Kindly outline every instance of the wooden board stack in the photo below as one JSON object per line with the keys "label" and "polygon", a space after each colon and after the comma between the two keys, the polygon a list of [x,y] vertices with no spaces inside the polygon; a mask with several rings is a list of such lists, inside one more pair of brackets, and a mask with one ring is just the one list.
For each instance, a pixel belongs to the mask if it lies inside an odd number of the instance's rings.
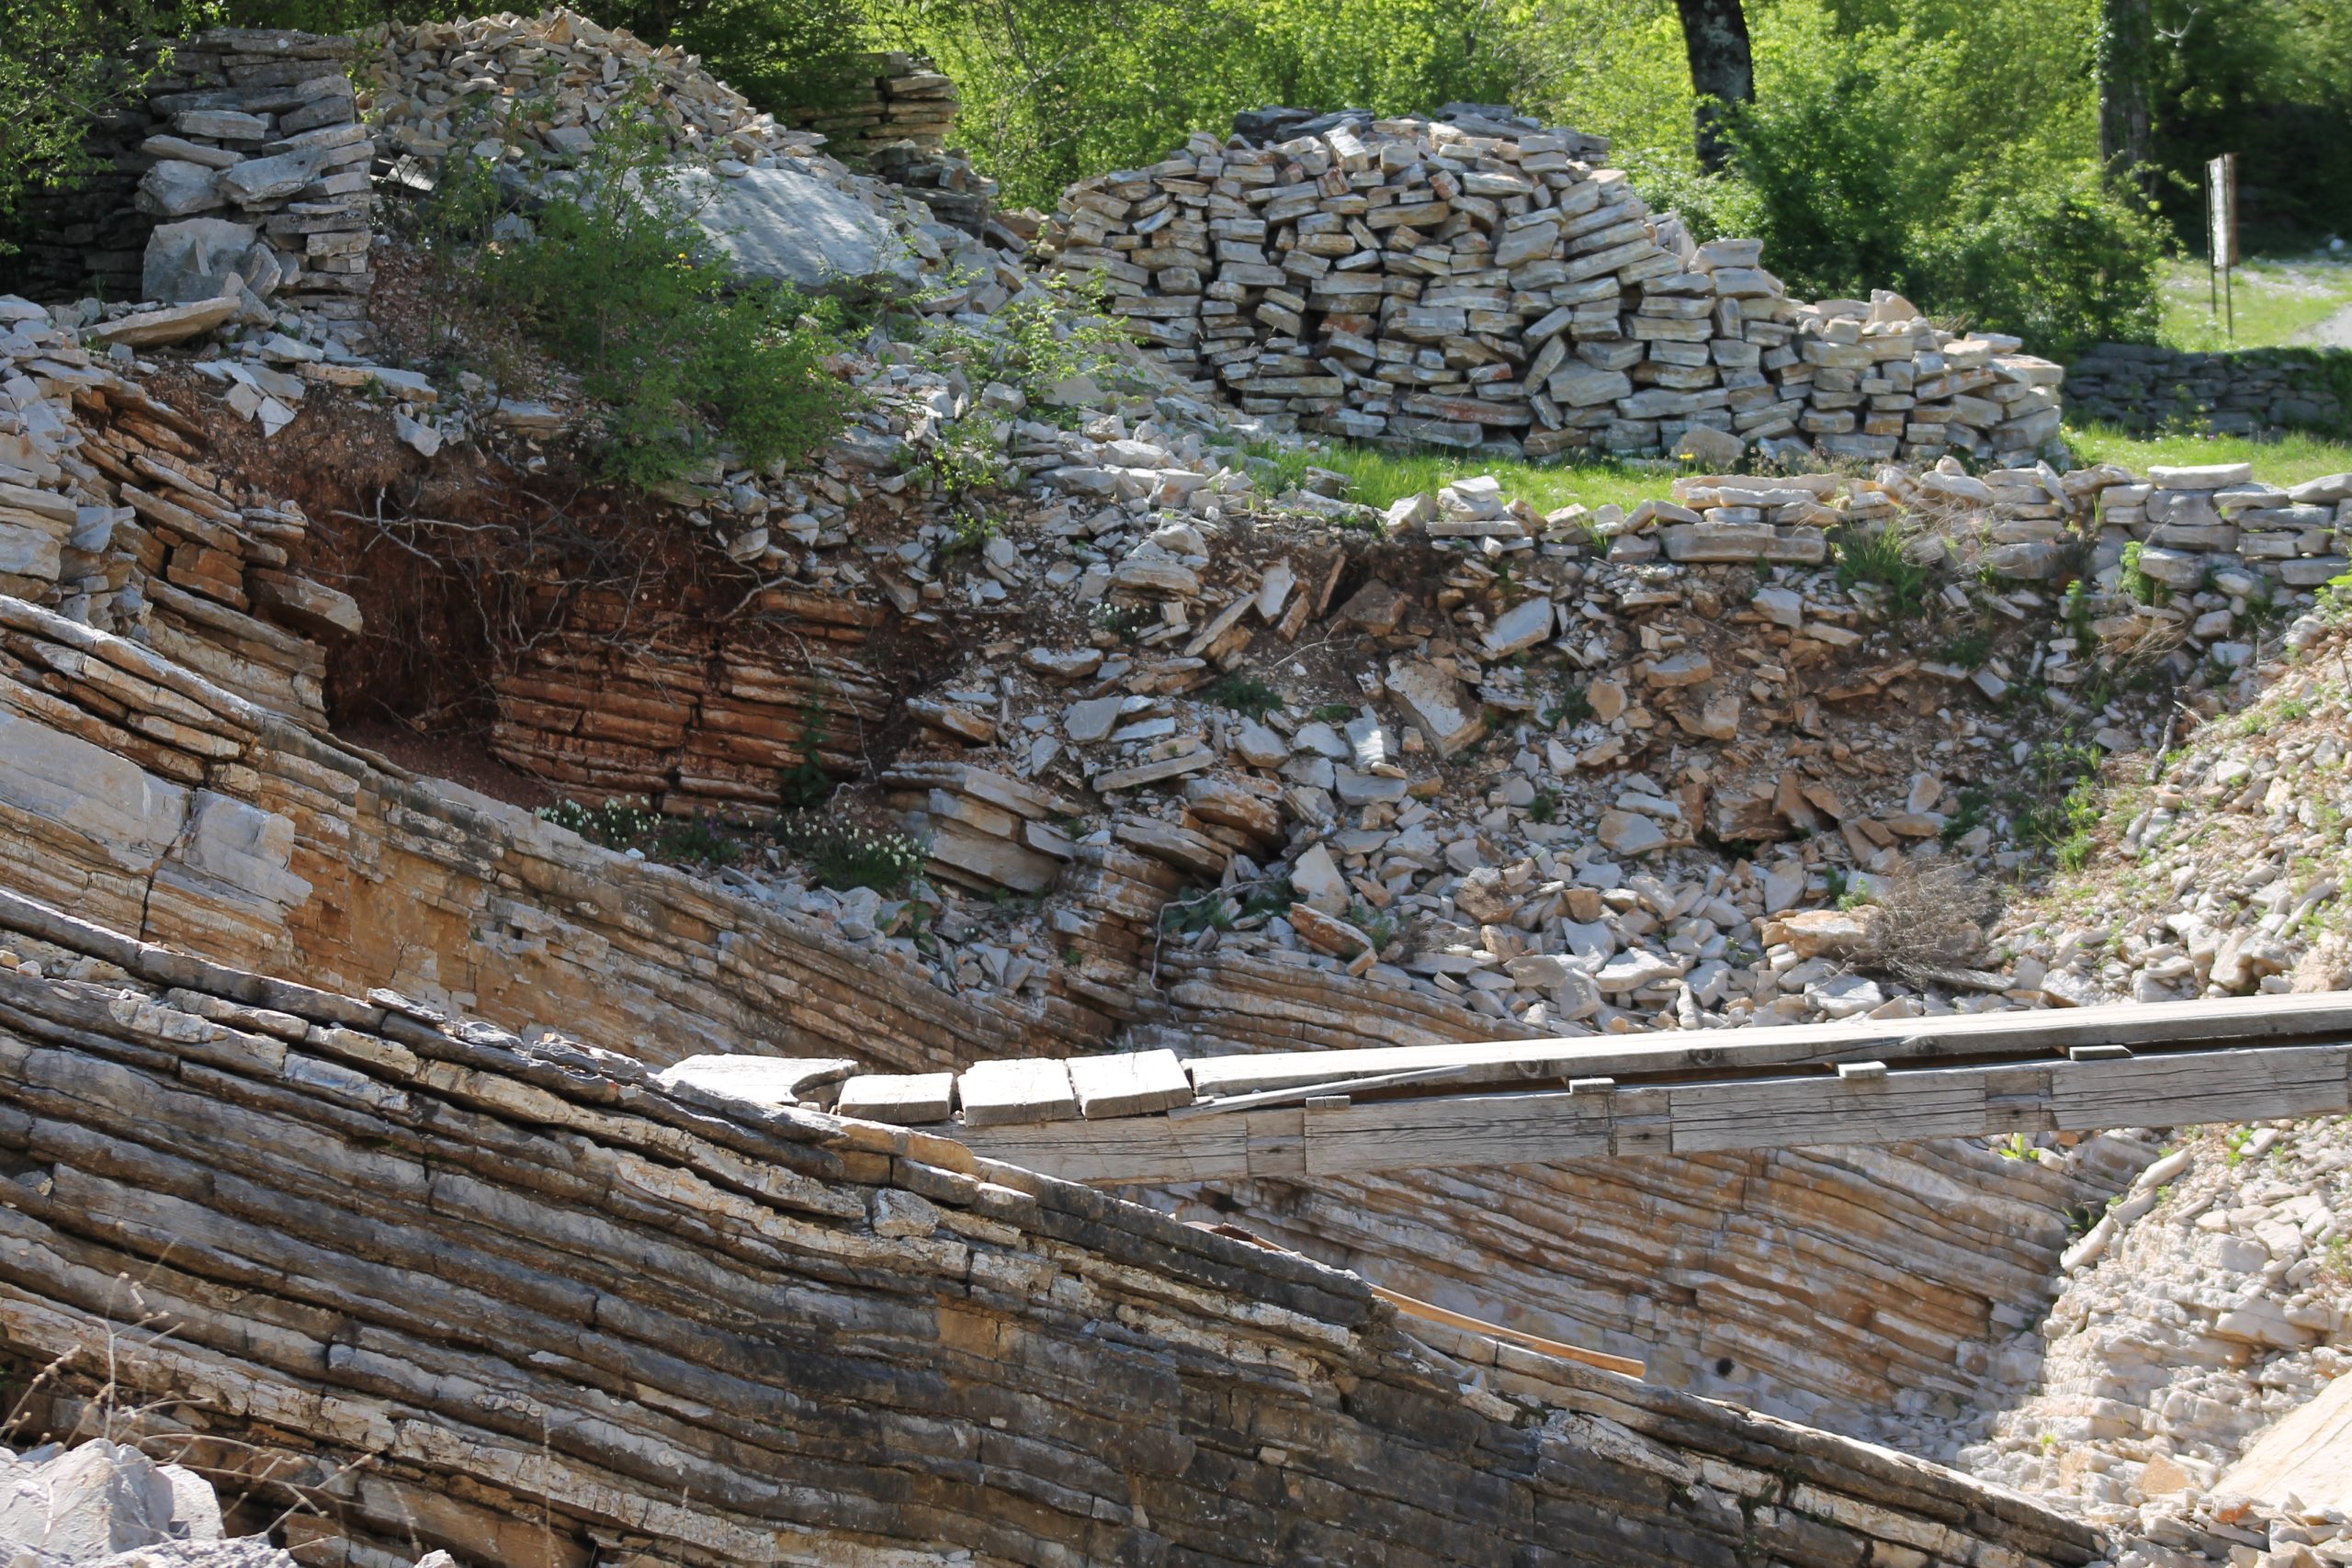
{"label": "wooden board stack", "polygon": [[1650,212],[1623,172],[1601,166],[1606,141],[1487,107],[1452,105],[1434,118],[1377,119],[1357,111],[1307,120],[1288,110],[1245,113],[1227,140],[1202,132],[1162,163],[1081,180],[1066,193],[1041,244],[1065,272],[1101,278],[1114,310],[1175,367],[1276,424],[1366,440],[1512,449],[1536,458],[1579,448],[1681,452],[1726,466],[1752,445],[1784,458],[1813,447],[1832,459],[1932,459],[1950,450],[2024,462],[2058,432],[2057,366],[2018,353],[2016,339],[1945,333],[1898,295],[1801,304],[1763,266],[1758,240],[1692,241],[1676,216]]}

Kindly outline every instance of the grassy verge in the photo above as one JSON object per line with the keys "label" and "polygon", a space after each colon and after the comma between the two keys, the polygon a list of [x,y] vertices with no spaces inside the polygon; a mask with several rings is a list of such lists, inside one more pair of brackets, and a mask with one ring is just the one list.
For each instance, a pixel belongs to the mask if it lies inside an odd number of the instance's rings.
{"label": "grassy verge", "polygon": [[2113,462],[2143,474],[2153,465],[2193,465],[2251,462],[2257,479],[2288,486],[2316,477],[2352,470],[2352,444],[2294,432],[2274,441],[2256,441],[2243,437],[2176,434],[2139,437],[2109,426],[2093,425],[2065,430],[2066,443],[2085,463]]}
{"label": "grassy verge", "polygon": [[1470,453],[1425,449],[1402,451],[1332,441],[1311,448],[1263,447],[1250,454],[1274,463],[1281,484],[1294,483],[1310,466],[1344,473],[1353,481],[1349,499],[1381,508],[1413,494],[1430,493],[1457,479],[1492,474],[1507,497],[1522,499],[1541,513],[1574,503],[1593,507],[1613,502],[1629,510],[1645,499],[1668,499],[1675,473],[1604,459],[1571,466],[1502,460]]}
{"label": "grassy verge", "polygon": [[2293,343],[2299,335],[2352,304],[2352,263],[2319,258],[2266,258],[2247,262],[2235,271],[2235,332],[2233,337],[2211,309],[2208,270],[2201,261],[2187,259],[2170,263],[2161,288],[2164,340],[2180,348],[2201,351],[2278,345]]}

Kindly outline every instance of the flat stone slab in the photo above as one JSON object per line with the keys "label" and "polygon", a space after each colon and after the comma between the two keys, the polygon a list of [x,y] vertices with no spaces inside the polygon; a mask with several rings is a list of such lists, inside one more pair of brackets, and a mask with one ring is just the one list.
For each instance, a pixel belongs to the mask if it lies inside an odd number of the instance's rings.
{"label": "flat stone slab", "polygon": [[1067,1062],[1060,1060],[1016,1059],[980,1062],[962,1073],[957,1085],[966,1124],[974,1127],[1075,1119],[1080,1112]]}
{"label": "flat stone slab", "polygon": [[688,197],[697,203],[696,219],[741,271],[810,288],[884,276],[912,279],[917,268],[888,221],[859,200],[810,175],[786,169],[754,169],[733,178],[697,173],[686,177]]}
{"label": "flat stone slab", "polygon": [[908,1075],[864,1074],[850,1078],[842,1085],[835,1111],[839,1115],[901,1125],[916,1125],[947,1121],[953,1111],[956,1075],[949,1072]]}
{"label": "flat stone slab", "polygon": [[242,301],[233,296],[134,314],[90,328],[89,335],[97,342],[140,347],[180,342],[215,329],[229,320],[240,309]]}

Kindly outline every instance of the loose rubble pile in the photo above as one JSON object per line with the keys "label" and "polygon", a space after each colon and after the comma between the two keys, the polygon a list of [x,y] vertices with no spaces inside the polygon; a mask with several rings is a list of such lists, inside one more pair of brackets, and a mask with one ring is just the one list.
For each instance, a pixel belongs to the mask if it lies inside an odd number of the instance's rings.
{"label": "loose rubble pile", "polygon": [[[220,1506],[209,1481],[180,1464],[157,1463],[135,1447],[100,1437],[69,1448],[54,1441],[20,1454],[0,1448],[0,1550],[12,1568],[295,1568],[297,1559],[272,1546],[266,1536],[225,1537]],[[98,1401],[74,1401],[100,1421],[130,1427],[136,1419]],[[436,1568],[450,1568],[445,1553]]]}
{"label": "loose rubble pile", "polygon": [[2352,1127],[2338,1120],[2198,1133],[2149,1168],[2066,1255],[2067,1282],[2027,1354],[2042,1361],[2038,1393],[2001,1416],[1991,1439],[1961,1454],[1961,1463],[1986,1478],[2064,1501],[2096,1521],[2122,1527],[2142,1542],[2115,1560],[2127,1568],[2180,1568],[2205,1562],[2292,1568],[2352,1562],[2352,1519],[2342,1495],[2297,1498],[2234,1465],[2253,1438],[2352,1369]]}
{"label": "loose rubble pile", "polygon": [[2079,423],[2112,423],[2132,431],[2190,430],[2217,434],[2253,435],[2294,428],[2341,430],[2346,414],[2340,400],[2328,389],[2324,362],[2327,350],[2262,349],[2220,353],[2191,353],[2146,344],[2103,344],[2068,366],[2063,392],[2070,415]]}
{"label": "loose rubble pile", "polygon": [[1178,372],[1279,425],[1361,439],[1504,449],[1535,457],[1582,450],[1686,453],[1726,466],[1750,447],[1770,457],[1930,461],[1949,450],[2004,463],[2030,462],[2058,433],[2057,366],[2019,353],[2017,339],[1945,333],[1897,295],[1802,304],[1760,265],[1760,241],[1693,243],[1674,217],[1651,213],[1622,172],[1602,166],[1607,142],[1487,107],[1454,105],[1434,120],[1267,111],[1239,117],[1231,139],[1203,133],[1159,164],[1087,178],[1066,193],[1043,245],[1065,272],[1101,280],[1116,312]]}
{"label": "loose rubble pile", "polygon": [[360,107],[390,153],[406,153],[435,162],[459,151],[498,163],[526,166],[566,163],[589,152],[606,116],[639,107],[648,113],[680,163],[809,156],[823,139],[780,125],[674,46],[651,47],[624,29],[604,28],[577,13],[559,8],[534,17],[503,12],[469,20],[382,27],[359,35],[362,67],[368,78]]}
{"label": "loose rubble pile", "polygon": [[[2345,783],[2346,702],[2343,633],[2320,616],[2304,615],[2287,628],[2284,641],[2297,663],[2282,672],[2244,668],[2226,708],[2153,778],[2136,782],[2106,808],[2115,834],[2110,847],[2046,897],[2014,907],[1991,935],[2019,977],[2055,998],[2159,1002],[2203,996],[2342,988],[2352,954],[2343,936],[2342,897],[2352,864],[2344,825],[2352,816],[2352,791]],[[2222,693],[2211,693],[2206,705],[2222,710]]]}
{"label": "loose rubble pile", "polygon": [[[367,79],[360,105],[390,152],[434,164],[453,153],[465,153],[532,182],[586,155],[609,115],[643,112],[652,117],[678,164],[708,168],[732,182],[753,171],[797,175],[833,190],[857,190],[840,164],[820,152],[829,139],[820,121],[798,130],[762,111],[675,46],[657,47],[560,7],[534,17],[505,13],[468,21],[388,25],[360,34]],[[848,149],[945,223],[977,237],[988,236],[995,186],[940,146],[956,109],[945,78],[908,62],[907,70],[876,79],[888,103],[873,116],[852,115],[873,137]],[[1017,247],[1025,241],[1008,232],[994,237]]]}

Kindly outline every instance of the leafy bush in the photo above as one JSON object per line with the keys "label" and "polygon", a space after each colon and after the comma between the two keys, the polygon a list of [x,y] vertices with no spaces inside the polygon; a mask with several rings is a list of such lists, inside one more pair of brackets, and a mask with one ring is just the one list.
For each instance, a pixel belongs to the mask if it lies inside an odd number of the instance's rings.
{"label": "leafy bush", "polygon": [[101,6],[73,0],[0,0],[0,101],[8,110],[0,119],[0,256],[16,249],[6,235],[17,203],[32,191],[71,187],[103,165],[85,142],[89,116],[106,114],[135,94],[152,70],[168,67],[168,59],[134,65],[128,59],[133,39],[172,35],[196,23],[196,5],[148,4],[141,0]]}
{"label": "leafy bush", "polygon": [[2005,191],[1962,192],[1955,204],[1972,215],[1950,225],[1927,226],[1914,234],[1906,284],[1929,300],[1966,311],[1971,328],[2013,333],[2033,351],[2063,361],[2103,340],[2146,341],[2156,333],[2163,232],[2151,216],[2115,198],[2091,165],[2079,164],[2052,171],[2041,182]]}
{"label": "leafy bush", "polygon": [[922,871],[929,856],[925,845],[908,834],[882,831],[807,811],[778,818],[773,834],[785,852],[805,867],[812,880],[820,886],[840,891],[864,886],[889,897],[902,894]]}
{"label": "leafy bush", "polygon": [[658,132],[641,106],[608,117],[574,181],[549,199],[525,237],[495,240],[481,224],[497,214],[497,190],[481,167],[455,161],[437,197],[442,262],[475,286],[483,306],[518,320],[539,344],[581,376],[583,388],[603,405],[601,458],[612,476],[643,487],[675,479],[722,450],[752,468],[797,461],[841,430],[852,400],[823,362],[839,346],[829,326],[835,310],[771,280],[734,277],[695,220],[695,177],[667,165]]}
{"label": "leafy bush", "polygon": [[[2102,186],[2088,29],[2077,9],[2048,0],[1785,0],[1748,9],[1756,52],[1757,100],[1727,117],[1734,167],[1717,175],[1700,172],[1690,146],[1690,103],[1672,8],[1657,0],[1587,0],[1586,5],[1540,7],[1521,54],[1563,64],[1541,76],[1543,107],[1618,141],[1613,154],[1656,207],[1679,210],[1699,239],[1735,234],[1765,240],[1764,263],[1802,297],[1859,297],[1889,287],[1948,323],[2018,333],[2033,350],[2064,359],[2092,340],[2144,333],[2153,324],[2162,229]],[[2015,62],[2030,58],[2052,68],[2020,73]]]}

